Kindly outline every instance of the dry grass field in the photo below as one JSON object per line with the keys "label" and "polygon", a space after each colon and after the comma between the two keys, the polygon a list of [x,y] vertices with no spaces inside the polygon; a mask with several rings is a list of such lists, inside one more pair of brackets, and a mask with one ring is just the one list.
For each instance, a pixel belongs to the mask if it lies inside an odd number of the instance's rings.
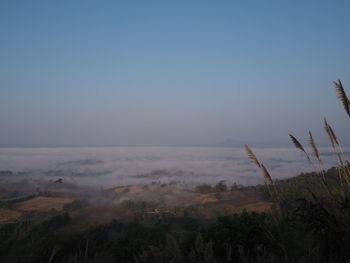
{"label": "dry grass field", "polygon": [[131,220],[141,216],[144,213],[160,214],[178,210],[178,208],[195,207],[205,218],[210,218],[230,212],[240,213],[244,210],[250,211],[263,212],[270,211],[273,203],[264,201],[260,194],[253,192],[236,190],[217,193],[199,193],[195,191],[187,189],[180,185],[173,184],[165,185],[151,184],[153,185],[134,185],[111,188],[100,193],[100,195],[83,195],[79,193],[66,192],[46,192],[44,196],[37,196],[28,200],[20,202],[11,206],[11,208],[0,208],[0,223],[18,218],[27,213],[38,212],[47,212],[53,210],[62,211],[65,205],[70,204],[75,201],[83,201],[84,206],[73,206],[69,211],[70,216],[79,224],[102,224],[114,219],[124,219]]}
{"label": "dry grass field", "polygon": [[25,201],[21,203],[16,206],[16,210],[27,212],[32,211],[48,211],[52,209],[54,209],[58,211],[62,210],[64,205],[73,202],[73,200],[68,198],[53,197],[49,197],[39,196],[32,199]]}
{"label": "dry grass field", "polygon": [[14,210],[10,209],[0,208],[0,223],[15,219],[19,218],[22,214],[21,212]]}

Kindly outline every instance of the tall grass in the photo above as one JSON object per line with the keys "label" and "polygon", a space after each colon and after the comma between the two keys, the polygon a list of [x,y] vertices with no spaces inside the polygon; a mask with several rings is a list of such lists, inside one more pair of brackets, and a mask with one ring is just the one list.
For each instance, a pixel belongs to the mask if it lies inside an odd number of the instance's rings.
{"label": "tall grass", "polygon": [[[316,166],[306,149],[303,145],[296,137],[291,134],[289,136],[295,148],[301,151],[305,156],[315,173],[319,174],[319,179],[325,191],[334,202],[338,202],[341,195],[342,199],[341,202],[346,201],[345,191],[345,187],[350,188],[350,166],[342,148],[340,141],[330,124],[327,121],[324,117],[324,127],[329,139],[336,158],[336,166],[338,173],[339,187],[335,189],[331,189],[327,180],[323,162],[321,158],[321,155],[311,131],[309,131],[309,144],[313,154],[317,162]],[[276,200],[283,200],[283,193],[279,193],[266,167],[258,159],[251,148],[247,145],[244,145],[249,158],[256,164],[261,171],[264,178],[265,183],[269,190],[271,197]],[[346,113],[350,118],[350,102],[341,81],[340,80],[333,82],[333,83],[339,99]],[[307,185],[307,189],[315,199],[317,197]]]}

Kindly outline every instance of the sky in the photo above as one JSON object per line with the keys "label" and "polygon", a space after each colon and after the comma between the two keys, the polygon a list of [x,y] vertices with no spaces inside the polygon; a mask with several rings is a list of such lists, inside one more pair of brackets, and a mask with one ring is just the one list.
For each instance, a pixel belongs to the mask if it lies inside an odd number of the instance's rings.
{"label": "sky", "polygon": [[33,1],[1,0],[0,8],[0,145],[101,145],[152,145],[156,146],[215,145],[230,139],[238,143],[256,145],[263,143],[271,147],[289,142],[288,134],[292,133],[303,142],[307,141],[308,130],[312,131],[317,142],[327,146],[327,137],[323,129],[323,118],[326,117],[343,143],[350,145],[348,135],[350,121],[337,98],[332,82],[340,78],[346,90],[350,91],[350,1],[269,1],[129,1],[70,1]]}

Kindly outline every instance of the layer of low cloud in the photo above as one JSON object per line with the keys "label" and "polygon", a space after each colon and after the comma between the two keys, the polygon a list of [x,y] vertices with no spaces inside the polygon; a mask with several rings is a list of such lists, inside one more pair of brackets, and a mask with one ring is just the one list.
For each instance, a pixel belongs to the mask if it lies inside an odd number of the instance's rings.
{"label": "layer of low cloud", "polygon": [[[134,184],[149,184],[153,182],[167,183],[172,182],[178,182],[193,185],[203,182],[213,184],[224,179],[229,185],[235,182],[245,185],[259,184],[263,182],[260,172],[247,157],[243,148],[217,148],[195,147],[106,147],[104,148],[5,148],[0,149],[0,170],[9,170],[13,172],[13,180],[31,179],[54,180],[61,177],[67,182],[82,185],[103,188]],[[304,155],[296,149],[286,148],[261,148],[255,150],[257,156],[264,162],[271,172],[272,177],[281,179],[297,175],[303,172],[307,172],[313,170]],[[332,149],[321,148],[322,158],[327,169],[335,165],[335,160]]]}

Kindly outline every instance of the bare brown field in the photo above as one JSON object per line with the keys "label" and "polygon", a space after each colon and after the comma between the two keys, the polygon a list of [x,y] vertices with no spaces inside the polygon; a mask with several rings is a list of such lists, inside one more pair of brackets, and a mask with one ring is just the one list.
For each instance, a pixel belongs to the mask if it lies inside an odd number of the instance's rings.
{"label": "bare brown field", "polygon": [[14,210],[10,209],[0,208],[0,223],[15,219],[19,218],[22,214],[21,212]]}
{"label": "bare brown field", "polygon": [[271,202],[262,201],[260,202],[250,204],[240,207],[239,207],[236,209],[241,211],[245,210],[249,212],[266,212],[271,211],[273,207],[275,204]]}
{"label": "bare brown field", "polygon": [[71,199],[78,199],[83,197],[84,195],[80,193],[74,192],[58,192],[50,191],[45,193],[45,196],[50,197],[57,197]]}
{"label": "bare brown field", "polygon": [[[111,188],[104,191],[90,199],[87,195],[71,192],[48,192],[43,196],[38,196],[14,205],[12,209],[0,209],[0,222],[4,222],[12,219],[19,218],[23,213],[30,212],[43,212],[53,210],[62,211],[65,205],[71,203],[75,200],[82,200],[86,205],[74,208],[69,213],[72,219],[77,223],[82,225],[89,224],[100,224],[107,223],[113,219],[131,220],[142,217],[142,214],[177,214],[177,209],[181,207],[185,208],[189,207],[191,211],[198,211],[192,215],[200,215],[206,218],[210,218],[229,213],[239,213],[245,210],[251,212],[267,212],[272,209],[273,203],[265,201],[259,193],[250,191],[243,191],[239,190],[213,193],[202,194],[175,184],[165,185],[154,184],[150,185],[134,185]],[[136,202],[129,207],[127,203],[124,207],[123,203],[129,201]]]}
{"label": "bare brown field", "polygon": [[[113,188],[112,191],[117,194],[123,194],[127,193],[132,194],[140,193],[146,190],[151,190],[149,191],[156,190],[162,188],[162,185],[153,184],[151,185],[133,185],[117,187]],[[174,184],[175,185],[166,185],[167,188],[171,187],[174,188],[178,186]]]}
{"label": "bare brown field", "polygon": [[196,194],[194,198],[194,202],[203,204],[208,203],[217,202],[224,203],[228,202],[237,206],[240,206],[246,204],[253,203],[261,201],[261,197],[258,195],[253,193],[249,193],[243,192],[236,190],[237,191],[232,191],[217,193],[200,194]]}
{"label": "bare brown field", "polygon": [[52,209],[54,209],[58,211],[62,210],[64,205],[73,202],[73,200],[68,198],[54,197],[49,197],[39,196],[32,199],[23,202],[17,205],[16,208],[18,210],[27,212],[32,211],[48,211]]}

